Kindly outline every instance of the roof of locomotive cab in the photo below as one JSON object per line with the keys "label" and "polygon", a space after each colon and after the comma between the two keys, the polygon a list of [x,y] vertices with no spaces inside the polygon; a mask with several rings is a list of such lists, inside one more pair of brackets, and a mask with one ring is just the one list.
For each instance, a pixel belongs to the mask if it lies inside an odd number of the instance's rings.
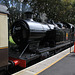
{"label": "roof of locomotive cab", "polygon": [[8,14],[10,13],[6,10],[8,9],[5,5],[1,5],[0,3],[0,13]]}

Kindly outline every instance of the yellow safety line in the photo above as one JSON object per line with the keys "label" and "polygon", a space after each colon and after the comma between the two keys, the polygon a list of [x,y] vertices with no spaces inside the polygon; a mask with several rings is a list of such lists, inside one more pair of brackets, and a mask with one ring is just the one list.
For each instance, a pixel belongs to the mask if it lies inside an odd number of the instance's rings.
{"label": "yellow safety line", "polygon": [[7,47],[0,47],[0,49],[5,49],[9,47]]}
{"label": "yellow safety line", "polygon": [[33,75],[37,75],[50,67],[59,61],[65,57],[71,53],[69,53],[65,55],[53,63],[47,67],[43,69],[35,74]]}

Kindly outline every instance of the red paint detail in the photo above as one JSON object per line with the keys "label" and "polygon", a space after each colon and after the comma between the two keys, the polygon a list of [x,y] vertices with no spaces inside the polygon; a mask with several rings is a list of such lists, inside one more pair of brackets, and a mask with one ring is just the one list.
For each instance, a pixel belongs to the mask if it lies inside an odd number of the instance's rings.
{"label": "red paint detail", "polygon": [[13,61],[16,67],[18,65],[21,67],[26,68],[26,60],[19,59],[15,58],[9,57],[9,60]]}
{"label": "red paint detail", "polygon": [[74,54],[75,52],[75,41],[74,43]]}
{"label": "red paint detail", "polygon": [[68,37],[66,37],[66,40],[68,40]]}
{"label": "red paint detail", "polygon": [[75,32],[74,35],[75,37]]}
{"label": "red paint detail", "polygon": [[15,66],[19,65],[19,60],[15,60],[13,61],[15,65]]}

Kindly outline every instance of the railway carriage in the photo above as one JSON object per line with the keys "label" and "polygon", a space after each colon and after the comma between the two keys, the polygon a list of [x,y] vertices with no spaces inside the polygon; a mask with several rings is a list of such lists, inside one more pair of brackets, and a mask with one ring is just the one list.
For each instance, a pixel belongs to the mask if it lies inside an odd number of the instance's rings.
{"label": "railway carriage", "polygon": [[8,15],[7,7],[2,5],[0,5],[0,75],[3,75],[4,74],[6,69],[7,69],[8,63],[8,18],[7,13]]}

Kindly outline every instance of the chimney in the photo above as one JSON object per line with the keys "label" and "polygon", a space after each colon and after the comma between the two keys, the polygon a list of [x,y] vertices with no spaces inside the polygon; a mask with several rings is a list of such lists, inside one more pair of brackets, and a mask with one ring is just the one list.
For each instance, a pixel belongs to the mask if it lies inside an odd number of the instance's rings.
{"label": "chimney", "polygon": [[29,11],[27,12],[25,12],[26,20],[28,20],[33,21],[33,14],[32,16],[33,13]]}

